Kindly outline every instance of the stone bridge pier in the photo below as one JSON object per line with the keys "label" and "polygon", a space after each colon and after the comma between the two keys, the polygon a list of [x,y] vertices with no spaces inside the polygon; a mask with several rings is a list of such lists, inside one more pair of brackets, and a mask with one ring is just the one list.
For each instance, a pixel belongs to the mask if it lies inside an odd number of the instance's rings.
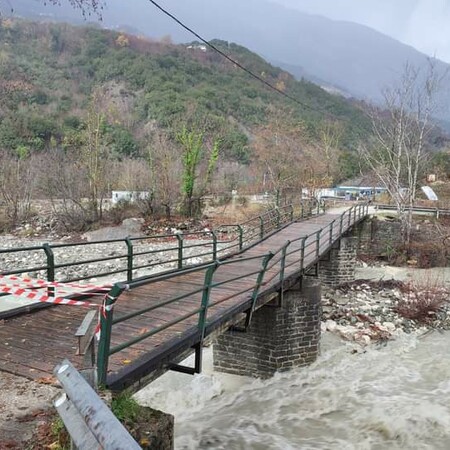
{"label": "stone bridge pier", "polygon": [[317,358],[320,342],[321,292],[320,282],[315,278],[303,277],[302,285],[284,292],[282,305],[278,307],[267,305],[262,307],[254,313],[249,329],[245,332],[231,330],[219,336],[213,348],[214,364],[215,370],[226,373],[264,378],[270,377],[277,371],[283,371],[310,364]]}
{"label": "stone bridge pier", "polygon": [[284,292],[282,304],[276,307],[269,304],[262,307],[254,313],[250,327],[246,332],[230,330],[218,337],[213,349],[214,367],[216,371],[239,375],[267,378],[277,372],[308,365],[315,361],[319,354],[320,348],[321,320],[321,285],[336,286],[342,283],[354,280],[358,239],[350,235],[342,238],[317,265],[318,277],[303,276],[299,285]]}
{"label": "stone bridge pier", "polygon": [[355,273],[358,245],[358,238],[352,235],[348,235],[343,237],[337,242],[333,246],[327,254],[319,261],[318,274],[320,280],[322,284],[332,287],[338,286],[339,284],[352,281],[355,279]]}

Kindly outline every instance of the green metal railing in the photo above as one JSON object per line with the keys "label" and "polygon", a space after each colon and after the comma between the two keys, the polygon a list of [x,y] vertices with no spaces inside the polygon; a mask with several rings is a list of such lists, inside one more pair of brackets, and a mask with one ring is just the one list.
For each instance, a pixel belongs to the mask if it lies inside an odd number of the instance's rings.
{"label": "green metal railing", "polygon": [[[53,244],[47,243],[37,246],[8,249],[0,249],[0,262],[3,254],[10,257],[16,254],[21,256],[17,260],[23,260],[25,255],[37,263],[30,265],[22,266],[18,263],[9,267],[0,267],[0,275],[15,275],[26,274],[49,281],[73,282],[121,275],[128,283],[134,280],[136,271],[141,270],[163,272],[168,272],[195,265],[207,263],[237,253],[280,228],[297,219],[305,218],[317,212],[312,204],[306,203],[295,208],[291,205],[270,210],[241,224],[222,225],[215,230],[209,231],[177,233],[121,239],[103,240],[81,243]],[[64,261],[64,251],[68,249],[80,249],[87,248],[103,253],[105,244],[108,248],[109,256],[73,261]],[[70,274],[76,268],[83,271],[81,275]],[[99,265],[101,271],[94,271],[90,266],[94,264]],[[69,272],[64,275],[58,274],[62,269]],[[120,268],[109,269],[114,264]],[[160,256],[164,254],[164,261]]]}
{"label": "green metal railing", "polygon": [[[116,284],[108,296],[105,313],[101,319],[101,336],[98,355],[98,371],[99,383],[104,385],[107,381],[109,357],[184,322],[191,320],[189,326],[196,327],[198,338],[197,344],[201,345],[205,337],[208,323],[208,312],[214,307],[239,297],[244,302],[250,300],[250,306],[247,311],[245,326],[249,326],[262,287],[273,288],[283,293],[285,281],[292,277],[303,273],[318,261],[345,232],[368,214],[368,204],[358,204],[343,213],[323,228],[313,233],[290,240],[275,252],[245,258],[243,254],[224,260],[216,260],[208,264],[148,278],[133,281],[127,284]],[[164,299],[164,292],[161,292],[161,299],[158,303],[120,315],[115,316],[113,307],[118,298],[124,290],[131,290],[168,280],[175,282],[181,278],[191,274],[199,274],[188,279],[190,283],[197,279],[197,286],[189,291],[173,296],[169,295]],[[176,305],[184,312],[170,320],[111,347],[111,335],[115,326],[170,305],[173,310]],[[188,299],[194,306],[186,312]],[[242,279],[248,281],[241,290]],[[220,270],[226,267],[232,267],[229,271]],[[115,336],[115,341],[120,340],[120,336]],[[193,316],[198,318],[193,321]]]}

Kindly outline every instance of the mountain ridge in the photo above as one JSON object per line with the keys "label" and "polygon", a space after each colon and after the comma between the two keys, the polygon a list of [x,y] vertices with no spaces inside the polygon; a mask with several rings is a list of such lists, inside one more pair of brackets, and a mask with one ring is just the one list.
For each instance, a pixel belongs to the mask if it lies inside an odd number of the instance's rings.
{"label": "mountain ridge", "polygon": [[[291,69],[298,78],[304,77],[312,81],[321,80],[323,84],[335,87],[360,99],[380,103],[382,99],[382,90],[397,81],[406,62],[423,67],[429,57],[410,46],[385,35],[367,26],[346,21],[329,19],[319,15],[305,13],[263,0],[248,0],[244,2],[230,0],[225,4],[217,0],[192,0],[188,3],[175,0],[166,0],[163,5],[208,39],[218,38],[239,43],[274,63]],[[175,42],[187,42],[194,38],[154,8],[145,0],[134,0],[135,7],[125,6],[118,0],[108,0],[103,15],[103,26],[115,28],[131,25],[142,33],[155,37],[171,35]],[[25,13],[34,7],[36,14],[49,14],[54,19],[67,14],[74,20],[80,20],[80,13],[65,7],[39,6],[31,0],[18,0],[17,12]],[[446,105],[450,103],[450,87],[448,83],[442,91],[443,105],[439,118],[450,120],[450,111]],[[439,71],[448,71],[450,65],[435,59]],[[294,70],[298,65],[303,70]]]}

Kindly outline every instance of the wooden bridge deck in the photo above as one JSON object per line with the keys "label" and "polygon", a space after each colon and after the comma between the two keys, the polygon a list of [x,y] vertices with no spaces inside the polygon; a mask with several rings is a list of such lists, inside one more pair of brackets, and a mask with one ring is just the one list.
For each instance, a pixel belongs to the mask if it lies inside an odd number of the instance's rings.
{"label": "wooden bridge deck", "polygon": [[[54,367],[64,358],[69,358],[76,366],[81,364],[80,357],[75,356],[76,348],[75,332],[86,314],[85,308],[60,305],[39,310],[3,321],[0,325],[0,370],[9,372],[32,379],[37,379],[50,376]],[[175,360],[193,345],[198,338],[198,316],[195,315],[157,334],[111,356],[109,362],[108,384],[121,388],[125,380],[136,380],[169,362]],[[261,269],[261,259],[239,262],[239,259],[261,255],[277,250],[289,240],[294,240],[306,235],[311,235],[306,242],[304,268],[311,267],[317,261],[316,244],[310,245],[316,240],[313,234],[341,216],[334,214],[326,214],[303,221],[293,223],[242,253],[233,257],[235,263],[218,267],[214,277],[215,282]],[[199,271],[137,287],[121,295],[114,308],[115,318],[150,306],[203,287],[206,268]],[[251,305],[251,294],[256,279],[256,275],[214,288],[211,293],[210,303],[223,299],[247,289],[247,291],[208,309],[207,335],[236,322]],[[173,304],[139,315],[131,319],[114,325],[111,338],[111,347],[163,325],[176,318],[199,309],[202,293],[200,292]],[[258,307],[271,300],[271,294],[280,289],[279,272],[280,266],[276,265],[267,271],[258,299]],[[298,254],[286,256],[285,283],[294,283],[300,275]],[[336,226],[332,233],[324,233],[319,240],[319,255],[325,255],[332,244],[341,238],[340,229]],[[290,250],[300,250],[301,244],[299,240],[291,245]],[[94,297],[88,301],[100,303],[101,297]],[[345,220],[343,233],[350,227]]]}

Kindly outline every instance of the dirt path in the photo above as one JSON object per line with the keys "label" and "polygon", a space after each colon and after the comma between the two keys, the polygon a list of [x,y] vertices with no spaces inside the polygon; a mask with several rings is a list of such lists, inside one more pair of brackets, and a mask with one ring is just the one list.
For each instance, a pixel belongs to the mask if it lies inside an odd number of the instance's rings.
{"label": "dirt path", "polygon": [[36,429],[40,424],[44,423],[49,411],[52,407],[51,399],[55,396],[59,389],[46,383],[48,381],[43,379],[41,383],[35,382],[3,372],[0,372],[0,450],[9,449],[17,449],[24,450],[30,442]]}

